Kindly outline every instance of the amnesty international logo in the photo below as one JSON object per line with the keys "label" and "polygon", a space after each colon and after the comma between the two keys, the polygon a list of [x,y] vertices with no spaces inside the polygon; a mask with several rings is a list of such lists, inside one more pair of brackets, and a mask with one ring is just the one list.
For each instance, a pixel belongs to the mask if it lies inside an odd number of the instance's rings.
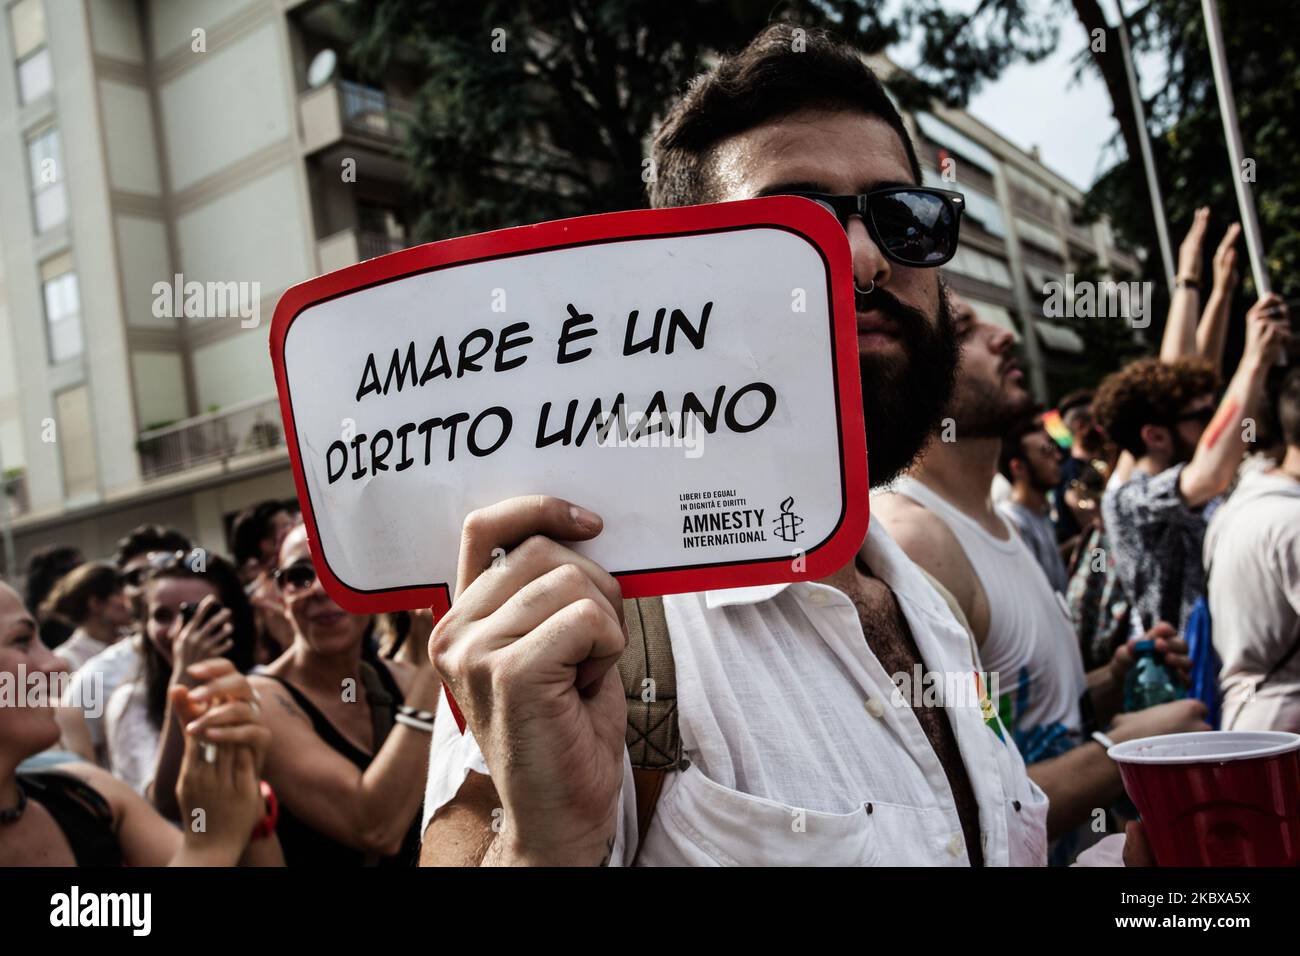
{"label": "amnesty international logo", "polygon": [[788,497],[780,503],[780,512],[774,519],[775,528],[774,533],[784,541],[793,542],[804,532],[800,529],[805,520],[792,511],[794,501],[793,497]]}

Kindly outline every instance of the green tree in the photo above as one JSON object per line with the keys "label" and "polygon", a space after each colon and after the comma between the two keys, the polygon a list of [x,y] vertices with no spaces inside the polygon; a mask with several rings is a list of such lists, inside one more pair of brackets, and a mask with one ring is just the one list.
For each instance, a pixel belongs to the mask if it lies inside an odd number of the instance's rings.
{"label": "green tree", "polygon": [[[1244,151],[1252,166],[1241,173],[1251,177],[1273,289],[1292,299],[1300,292],[1300,181],[1292,166],[1295,144],[1300,137],[1300,5],[1284,0],[1257,0],[1247,3],[1218,3],[1227,60],[1235,94]],[[1199,0],[1150,0],[1131,15],[1134,51],[1159,52],[1168,64],[1162,86],[1147,103],[1153,150],[1173,242],[1176,246],[1198,206],[1210,205],[1213,225],[1206,243],[1204,277],[1209,277],[1208,261],[1223,229],[1239,215]],[[1122,241],[1148,247],[1147,277],[1164,284],[1140,159],[1124,158],[1099,179],[1089,194],[1089,209],[1108,212]],[[1234,307],[1239,317],[1257,296],[1243,242],[1238,254],[1243,283]]]}
{"label": "green tree", "polygon": [[973,15],[946,14],[938,0],[925,0],[890,15],[887,0],[773,3],[769,0],[524,0],[379,0],[349,6],[359,37],[352,53],[372,76],[380,76],[395,63],[411,64],[424,78],[405,140],[415,237],[426,240],[563,217],[644,206],[649,138],[666,105],[716,52],[739,48],[770,20],[786,19],[801,26],[826,28],[850,39],[866,53],[882,51],[915,29],[926,34],[927,76],[894,83],[894,93],[907,106],[937,98],[957,105],[1012,60],[1045,56],[1055,46],[1055,27],[1025,11],[1019,0],[985,0]]}

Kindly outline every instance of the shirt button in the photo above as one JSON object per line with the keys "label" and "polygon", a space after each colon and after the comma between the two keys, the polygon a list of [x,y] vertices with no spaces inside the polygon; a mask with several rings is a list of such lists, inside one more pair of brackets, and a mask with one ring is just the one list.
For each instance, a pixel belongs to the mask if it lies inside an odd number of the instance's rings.
{"label": "shirt button", "polygon": [[873,698],[869,698],[864,701],[864,706],[867,712],[872,716],[876,718],[882,717],[885,709],[883,704],[879,699]]}
{"label": "shirt button", "polygon": [[809,595],[809,599],[812,604],[816,606],[825,606],[828,602],[829,598],[824,591],[817,589],[813,589]]}
{"label": "shirt button", "polygon": [[947,846],[948,851],[953,858],[961,856],[964,843],[964,837],[960,834],[954,834],[950,839]]}

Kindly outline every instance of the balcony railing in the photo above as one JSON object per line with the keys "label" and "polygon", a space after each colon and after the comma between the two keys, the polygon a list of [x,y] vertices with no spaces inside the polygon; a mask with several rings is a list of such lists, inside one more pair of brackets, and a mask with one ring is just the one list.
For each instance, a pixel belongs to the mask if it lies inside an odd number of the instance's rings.
{"label": "balcony railing", "polygon": [[346,229],[318,241],[317,248],[320,269],[322,273],[333,271],[363,261],[407,248],[406,240],[391,237],[385,233],[352,229]]}
{"label": "balcony railing", "polygon": [[400,98],[388,96],[383,90],[340,79],[338,85],[340,96],[340,105],[344,126],[351,131],[384,139],[395,140],[401,135],[401,123],[409,118],[412,112],[409,102]]}
{"label": "balcony railing", "polygon": [[381,89],[343,80],[301,93],[299,100],[299,111],[303,142],[308,154],[334,146],[353,136],[388,153],[395,149],[401,137],[403,125],[413,112],[410,101],[389,96]]}
{"label": "balcony railing", "polygon": [[219,463],[226,468],[231,460],[264,452],[284,444],[278,400],[275,396],[250,400],[220,410],[140,433],[137,446],[143,478],[149,479],[160,477],[203,465]]}

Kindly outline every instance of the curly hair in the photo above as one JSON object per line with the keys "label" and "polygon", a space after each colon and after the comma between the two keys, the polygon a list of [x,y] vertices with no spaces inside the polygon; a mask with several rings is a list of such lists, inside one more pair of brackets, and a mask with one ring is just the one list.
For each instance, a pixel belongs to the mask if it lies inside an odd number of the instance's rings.
{"label": "curly hair", "polygon": [[1210,363],[1198,358],[1184,357],[1169,363],[1152,357],[1135,361],[1104,379],[1094,397],[1093,412],[1096,422],[1119,447],[1140,458],[1147,453],[1141,435],[1142,428],[1148,424],[1173,428],[1180,413],[1196,398],[1216,392],[1220,382]]}

